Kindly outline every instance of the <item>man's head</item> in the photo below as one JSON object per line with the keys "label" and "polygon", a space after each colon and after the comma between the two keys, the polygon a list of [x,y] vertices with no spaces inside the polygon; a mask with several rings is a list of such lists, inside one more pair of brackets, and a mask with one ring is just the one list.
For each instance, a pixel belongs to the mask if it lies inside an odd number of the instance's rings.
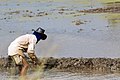
{"label": "man's head", "polygon": [[35,31],[33,33],[36,37],[37,39],[37,43],[40,39],[45,40],[47,37],[47,35],[43,33],[46,31],[40,27],[36,30],[32,30]]}

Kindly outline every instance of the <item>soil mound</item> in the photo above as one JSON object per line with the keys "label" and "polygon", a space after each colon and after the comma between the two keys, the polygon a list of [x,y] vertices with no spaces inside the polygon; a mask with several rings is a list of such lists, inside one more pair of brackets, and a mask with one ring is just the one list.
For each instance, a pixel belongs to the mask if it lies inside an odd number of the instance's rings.
{"label": "soil mound", "polygon": [[[63,71],[78,72],[83,72],[98,73],[102,73],[100,72],[109,73],[119,73],[120,71],[120,58],[113,58],[115,59],[109,58],[71,58],[73,57],[65,58],[56,58],[51,57],[47,58],[40,58],[39,60],[41,64],[36,66],[43,66],[43,69],[46,70],[54,70]],[[9,59],[5,58],[0,58],[0,68],[1,70],[6,69],[15,68],[15,64],[12,62],[7,60]],[[30,63],[31,69],[36,68],[35,66],[37,65],[32,65],[34,64]]]}
{"label": "soil mound", "polygon": [[97,8],[95,9],[83,10],[79,12],[90,13],[120,13],[120,7],[108,7],[106,8]]}

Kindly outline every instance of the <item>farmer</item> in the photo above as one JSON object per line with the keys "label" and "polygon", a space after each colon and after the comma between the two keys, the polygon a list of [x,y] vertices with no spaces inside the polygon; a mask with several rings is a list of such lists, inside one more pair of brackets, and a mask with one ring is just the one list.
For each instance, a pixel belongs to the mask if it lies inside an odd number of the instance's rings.
{"label": "farmer", "polygon": [[22,65],[22,68],[20,70],[20,76],[25,76],[28,68],[29,66],[29,65],[25,57],[25,54],[23,53],[28,53],[28,55],[35,65],[36,64],[38,63],[38,59],[35,54],[35,46],[40,40],[44,40],[48,37],[46,36],[48,35],[44,34],[45,30],[39,27],[37,30],[33,30],[35,31],[31,34],[29,34],[23,35],[17,38],[9,45],[8,50],[8,55],[11,56],[12,59],[14,60],[15,64],[19,66],[20,65]]}

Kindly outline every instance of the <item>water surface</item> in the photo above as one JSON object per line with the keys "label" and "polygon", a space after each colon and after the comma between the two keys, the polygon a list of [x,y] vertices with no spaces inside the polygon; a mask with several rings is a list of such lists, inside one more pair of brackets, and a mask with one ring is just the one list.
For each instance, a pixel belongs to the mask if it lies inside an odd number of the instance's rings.
{"label": "water surface", "polygon": [[[89,74],[85,73],[87,74],[83,73],[85,74],[78,73],[64,72],[55,72],[51,71],[53,72],[49,71],[48,71],[44,72],[45,73],[41,72],[37,73],[39,72],[35,72],[32,74],[27,75],[27,80],[29,79],[30,80],[119,80],[120,79],[120,75],[118,74]],[[0,76],[2,80],[16,80],[21,79],[17,76],[8,76],[2,75]]]}

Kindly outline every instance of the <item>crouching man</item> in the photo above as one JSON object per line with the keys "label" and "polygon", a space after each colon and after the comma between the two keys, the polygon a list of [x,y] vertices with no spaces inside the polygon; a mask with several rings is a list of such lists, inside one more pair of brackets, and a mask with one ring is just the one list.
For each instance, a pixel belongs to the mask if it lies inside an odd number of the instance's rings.
{"label": "crouching man", "polygon": [[38,63],[38,59],[35,54],[35,50],[34,52],[35,48],[35,46],[40,40],[44,40],[48,37],[46,36],[48,35],[44,34],[45,30],[41,28],[36,29],[38,30],[33,30],[35,31],[31,34],[26,34],[21,36],[17,38],[9,45],[8,50],[8,55],[11,56],[12,59],[14,60],[15,64],[19,66],[19,65],[23,65],[22,66],[20,70],[20,76],[25,76],[28,68],[29,66],[29,65],[25,57],[24,52],[28,53],[28,55],[35,65],[36,64]]}

